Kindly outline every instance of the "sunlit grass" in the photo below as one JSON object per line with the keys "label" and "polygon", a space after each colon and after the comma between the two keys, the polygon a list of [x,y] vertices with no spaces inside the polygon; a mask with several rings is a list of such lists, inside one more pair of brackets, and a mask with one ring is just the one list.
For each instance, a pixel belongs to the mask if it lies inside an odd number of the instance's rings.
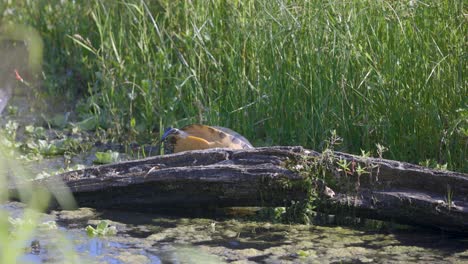
{"label": "sunlit grass", "polygon": [[466,8],[462,0],[450,1],[252,1],[154,1],[147,5],[147,1],[128,0],[124,1],[91,1],[84,5],[66,1],[33,1],[11,6],[19,19],[32,23],[42,31],[46,45],[46,87],[51,91],[63,91],[67,94],[86,94],[78,107],[82,120],[93,116],[96,125],[106,129],[114,137],[129,140],[149,141],[153,131],[159,131],[161,126],[180,126],[196,122],[229,127],[243,134],[256,145],[302,145],[316,150],[333,129],[344,138],[344,150],[359,154],[361,149],[372,150],[377,142],[388,147],[387,158],[418,162],[431,159],[452,169],[468,171],[466,162],[468,109],[465,100],[467,94],[465,36],[467,31]]}

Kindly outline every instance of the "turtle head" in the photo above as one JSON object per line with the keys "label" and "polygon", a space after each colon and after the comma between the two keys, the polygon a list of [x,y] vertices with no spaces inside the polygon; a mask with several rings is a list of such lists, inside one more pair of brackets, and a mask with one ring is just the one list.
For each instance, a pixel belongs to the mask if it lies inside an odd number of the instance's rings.
{"label": "turtle head", "polygon": [[176,128],[175,128],[170,127],[166,128],[162,137],[161,136],[161,141],[163,141],[170,136],[173,135],[177,134],[178,131],[180,131]]}
{"label": "turtle head", "polygon": [[174,149],[175,147],[178,143],[180,139],[184,139],[188,137],[188,133],[182,130],[175,128],[170,127],[165,129],[164,133],[158,143],[158,144],[161,148],[161,144],[164,143],[164,153],[167,154],[174,153]]}
{"label": "turtle head", "polygon": [[187,133],[176,128],[168,127],[170,128],[166,128],[162,137],[161,136],[161,141],[163,141],[169,137],[172,136],[178,136],[184,138],[188,136],[188,134]]}

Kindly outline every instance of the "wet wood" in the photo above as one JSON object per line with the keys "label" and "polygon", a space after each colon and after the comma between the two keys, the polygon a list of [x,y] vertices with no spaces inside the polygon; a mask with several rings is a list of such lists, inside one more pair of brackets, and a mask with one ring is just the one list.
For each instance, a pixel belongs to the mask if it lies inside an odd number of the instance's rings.
{"label": "wet wood", "polygon": [[[181,208],[189,211],[205,208],[236,206],[288,206],[291,202],[304,199],[307,193],[302,176],[286,168],[286,163],[306,157],[319,157],[320,153],[306,150],[301,147],[272,147],[247,150],[236,150],[216,149],[188,152],[92,167],[77,171],[69,172],[35,182],[46,187],[55,193],[59,193],[69,188],[80,206],[126,209],[146,211],[157,211],[169,208]],[[335,152],[332,156],[334,161],[328,166],[328,175],[334,177],[336,183],[333,187],[327,186],[319,180],[313,185],[318,187],[321,202],[317,210],[331,214],[349,214],[354,216],[394,221],[404,223],[436,227],[451,231],[468,232],[468,176],[459,172],[437,171],[402,162],[372,158],[363,158],[348,154]],[[342,159],[349,163],[350,172],[346,173],[339,171],[336,162]],[[357,172],[359,167],[367,167],[367,172],[359,176]],[[68,188],[60,187],[59,181],[63,182]],[[10,188],[13,196],[15,187]]]}

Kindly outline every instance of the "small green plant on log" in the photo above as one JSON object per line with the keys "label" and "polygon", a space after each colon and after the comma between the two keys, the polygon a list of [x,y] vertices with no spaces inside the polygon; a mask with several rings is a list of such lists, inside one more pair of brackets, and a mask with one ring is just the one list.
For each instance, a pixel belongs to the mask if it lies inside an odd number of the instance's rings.
{"label": "small green plant on log", "polygon": [[[286,209],[282,216],[282,220],[289,223],[293,222],[297,223],[310,224],[312,223],[312,217],[315,216],[315,209],[320,202],[321,194],[327,186],[332,186],[336,185],[336,181],[331,172],[337,169],[336,160],[333,149],[337,145],[343,141],[336,133],[336,131],[332,131],[330,139],[325,142],[326,144],[325,150],[319,156],[301,156],[288,160],[285,167],[302,176],[304,180],[300,183],[303,187],[306,193],[305,199],[301,201],[292,201],[290,205]],[[339,163],[338,167],[346,173],[349,171],[349,164],[342,160]]]}
{"label": "small green plant on log", "polygon": [[[360,187],[360,177],[367,174],[373,180],[378,181],[379,169],[376,165],[370,162],[370,152],[362,151],[361,158],[351,159],[338,155],[334,152],[334,148],[343,141],[333,130],[330,137],[325,143],[325,148],[321,154],[313,156],[299,156],[289,159],[286,163],[286,168],[302,176],[305,179],[300,183],[306,193],[305,199],[301,201],[293,201],[286,209],[282,215],[282,221],[287,222],[296,222],[307,224],[311,224],[311,217],[315,215],[314,209],[325,199],[330,196],[328,187],[335,189],[340,189],[346,192],[351,192],[358,191]],[[377,143],[377,154],[380,159],[387,148]]]}
{"label": "small green plant on log", "polygon": [[447,185],[447,192],[446,199],[448,210],[450,211],[452,207],[453,201],[453,192],[450,185],[448,183]]}
{"label": "small green plant on log", "polygon": [[318,196],[318,188],[316,180],[320,177],[320,172],[319,157],[310,157],[304,156],[294,160],[288,160],[286,167],[292,171],[302,176],[305,179],[300,183],[306,193],[305,199],[301,201],[291,201],[291,204],[286,209],[282,215],[282,221],[289,223],[293,222],[296,223],[310,224],[315,213],[314,212]]}

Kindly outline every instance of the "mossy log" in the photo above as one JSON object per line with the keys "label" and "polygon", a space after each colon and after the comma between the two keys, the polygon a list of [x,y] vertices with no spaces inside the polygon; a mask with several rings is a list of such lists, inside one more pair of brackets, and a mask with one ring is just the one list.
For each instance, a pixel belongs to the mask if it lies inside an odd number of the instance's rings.
{"label": "mossy log", "polygon": [[[468,233],[468,174],[446,171],[438,171],[402,162],[375,158],[366,158],[338,152],[323,154],[298,147],[271,147],[246,150],[213,149],[180,153],[93,167],[61,174],[35,182],[44,185],[56,194],[66,189],[57,181],[62,181],[71,191],[79,205],[100,208],[110,208],[155,211],[171,208],[178,208],[187,210],[236,206],[288,206],[293,201],[300,201],[307,198],[308,189],[312,185],[317,190],[319,199],[317,210],[331,214],[342,213],[360,217],[394,221],[402,223],[436,227],[446,230]],[[328,164],[322,164],[329,180],[313,179],[313,185],[305,184],[304,173],[298,172],[304,167],[301,163],[314,158],[322,160],[331,160]],[[340,160],[348,162],[349,166],[347,173],[340,171],[337,164]],[[366,168],[365,172],[358,175],[358,168]],[[13,196],[17,187],[10,187]],[[311,170],[318,167],[304,166]]]}

